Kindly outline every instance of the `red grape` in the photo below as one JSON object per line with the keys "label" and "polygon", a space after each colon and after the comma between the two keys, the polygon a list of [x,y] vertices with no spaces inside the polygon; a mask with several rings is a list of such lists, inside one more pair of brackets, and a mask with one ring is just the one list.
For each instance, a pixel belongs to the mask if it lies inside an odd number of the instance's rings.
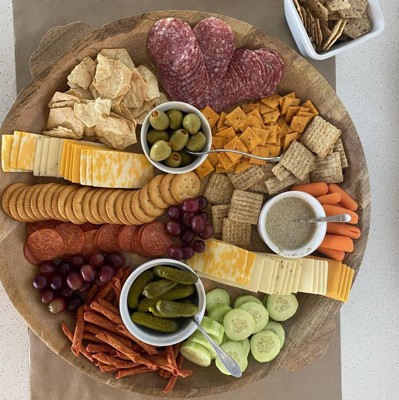
{"label": "red grape", "polygon": [[203,211],[199,212],[198,215],[202,217],[205,223],[208,221],[208,217],[209,218],[207,213]]}
{"label": "red grape", "polygon": [[42,263],[39,268],[41,274],[50,274],[54,273],[56,269],[56,265],[55,263],[51,261],[49,261]]}
{"label": "red grape", "polygon": [[70,272],[67,277],[66,282],[69,288],[70,288],[73,290],[78,290],[82,287],[83,281],[81,274],[77,271],[72,271],[74,272]]}
{"label": "red grape", "polygon": [[60,295],[61,293],[62,297],[68,298],[71,297],[74,292],[72,289],[67,286],[65,286],[60,290]]}
{"label": "red grape", "polygon": [[76,254],[72,256],[69,261],[70,261],[71,265],[75,268],[79,268],[86,263],[86,261],[83,255],[79,254]]}
{"label": "red grape", "polygon": [[181,233],[180,238],[183,243],[189,243],[194,239],[195,235],[195,233],[190,229],[186,229]]}
{"label": "red grape", "polygon": [[95,253],[91,255],[89,259],[89,264],[96,268],[98,268],[102,267],[105,263],[105,258],[103,254],[101,253]]}
{"label": "red grape", "polygon": [[168,233],[172,236],[178,236],[180,235],[182,231],[182,227],[180,223],[176,221],[173,220],[166,223],[166,229]]}
{"label": "red grape", "polygon": [[193,247],[195,251],[195,252],[199,253],[203,253],[205,250],[205,244],[203,240],[197,240],[193,243]]}
{"label": "red grape", "polygon": [[183,252],[179,246],[173,245],[168,248],[168,256],[173,259],[179,260],[183,259]]}
{"label": "red grape", "polygon": [[58,274],[54,274],[49,280],[50,286],[53,290],[57,290],[62,288],[64,282],[62,276]]}
{"label": "red grape", "polygon": [[81,297],[77,295],[75,295],[68,299],[68,303],[67,308],[69,311],[75,311],[79,306],[83,304],[83,301]]}
{"label": "red grape", "polygon": [[114,254],[109,254],[107,257],[107,261],[111,266],[115,268],[119,268],[124,266],[126,262],[125,258],[122,254],[118,253],[112,253]]}
{"label": "red grape", "polygon": [[204,229],[199,235],[202,239],[206,239],[210,238],[213,234],[214,233],[214,229],[212,225],[210,224],[206,224]]}
{"label": "red grape", "polygon": [[189,198],[185,200],[184,200],[182,204],[182,210],[185,212],[197,212],[200,208],[199,203],[197,199]]}
{"label": "red grape", "polygon": [[92,284],[90,283],[92,282],[85,282],[85,280],[82,284],[81,288],[78,291],[83,293],[84,292],[88,291],[90,288]]}
{"label": "red grape", "polygon": [[71,265],[67,262],[62,262],[58,265],[57,270],[57,272],[60,274],[65,276],[66,275],[71,271]]}
{"label": "red grape", "polygon": [[183,253],[183,259],[186,260],[192,257],[194,254],[195,253],[193,247],[189,245],[185,245],[181,247],[181,249]]}
{"label": "red grape", "polygon": [[195,214],[189,212],[185,212],[184,214],[183,212],[182,221],[183,225],[187,227],[190,227],[192,218],[193,218]]}
{"label": "red grape", "polygon": [[175,206],[172,206],[168,208],[168,215],[172,220],[176,220],[180,219],[181,215],[181,211],[180,211],[179,207]]}
{"label": "red grape", "polygon": [[83,280],[87,282],[92,282],[96,279],[97,275],[97,273],[95,269],[92,265],[86,264],[82,266],[80,270]]}
{"label": "red grape", "polygon": [[191,221],[191,227],[194,232],[198,234],[204,231],[205,226],[205,222],[202,216],[198,215],[197,215],[193,217]]}
{"label": "red grape", "polygon": [[45,304],[47,304],[51,302],[55,297],[55,292],[50,289],[45,289],[41,291],[41,301]]}
{"label": "red grape", "polygon": [[63,298],[56,298],[50,302],[48,306],[50,312],[55,314],[58,313],[65,311],[66,307],[66,300]]}
{"label": "red grape", "polygon": [[199,204],[199,210],[204,210],[208,205],[208,201],[206,197],[202,196],[201,196],[197,198],[197,200]]}
{"label": "red grape", "polygon": [[38,274],[33,281],[33,286],[37,289],[43,289],[47,286],[48,282],[46,276]]}
{"label": "red grape", "polygon": [[102,267],[101,268],[99,271],[99,279],[103,284],[107,283],[111,280],[115,273],[114,269],[111,267],[107,265],[106,265]]}

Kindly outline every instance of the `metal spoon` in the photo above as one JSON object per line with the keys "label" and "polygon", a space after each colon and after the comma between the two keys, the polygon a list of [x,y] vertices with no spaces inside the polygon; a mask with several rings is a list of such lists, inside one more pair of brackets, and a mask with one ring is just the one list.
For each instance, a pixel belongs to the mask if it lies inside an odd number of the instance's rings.
{"label": "metal spoon", "polygon": [[187,153],[198,156],[201,156],[213,153],[225,152],[230,153],[238,154],[264,161],[273,162],[279,162],[281,157],[264,157],[253,155],[252,154],[236,150],[224,149],[213,149],[215,150],[211,150],[202,152],[195,152],[187,150],[186,151]]}
{"label": "metal spoon", "polygon": [[239,378],[242,376],[242,372],[237,362],[226,353],[205,331],[198,320],[196,315],[193,319],[198,328],[213,348],[222,363],[232,376]]}
{"label": "metal spoon", "polygon": [[315,218],[303,220],[302,219],[298,220],[294,220],[294,222],[316,223],[321,222],[348,222],[351,220],[351,216],[348,214],[340,214],[338,215],[331,216],[325,217]]}

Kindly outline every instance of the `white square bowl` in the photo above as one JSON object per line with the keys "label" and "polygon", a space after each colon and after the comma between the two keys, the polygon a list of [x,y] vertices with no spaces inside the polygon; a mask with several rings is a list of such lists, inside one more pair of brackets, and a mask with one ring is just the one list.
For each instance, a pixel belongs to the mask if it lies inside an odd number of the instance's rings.
{"label": "white square bowl", "polygon": [[363,43],[379,35],[384,30],[385,24],[384,19],[378,0],[368,0],[368,5],[367,12],[371,22],[372,28],[370,32],[356,39],[334,44],[329,50],[318,53],[313,47],[302,21],[294,4],[293,0],[284,0],[284,6],[286,19],[297,46],[303,56],[316,60],[323,60],[327,59]]}

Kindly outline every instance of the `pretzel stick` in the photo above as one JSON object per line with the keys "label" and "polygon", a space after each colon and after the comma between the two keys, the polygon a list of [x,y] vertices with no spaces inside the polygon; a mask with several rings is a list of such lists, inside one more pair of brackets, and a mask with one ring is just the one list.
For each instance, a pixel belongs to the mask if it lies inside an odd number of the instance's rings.
{"label": "pretzel stick", "polygon": [[[112,280],[106,284],[106,285],[101,288],[97,294],[96,298],[100,298],[98,297],[105,298],[112,290],[112,292],[114,296],[112,285]],[[122,277],[122,270],[123,269],[119,268],[116,273],[114,277],[114,278],[119,279]]]}
{"label": "pretzel stick", "polygon": [[78,311],[77,312],[77,318],[72,345],[71,348],[73,353],[77,356],[79,355],[82,345],[83,334],[84,328],[84,311],[83,307],[79,307]]}
{"label": "pretzel stick", "polygon": [[[90,324],[85,324],[85,332],[89,332],[95,335],[97,335],[101,333],[105,333],[109,332],[96,325]],[[115,335],[121,342],[127,346],[131,347],[131,342],[128,338],[120,336],[121,335],[116,334]],[[96,341],[103,343],[100,339],[96,338]]]}
{"label": "pretzel stick", "polygon": [[142,373],[153,372],[152,370],[147,367],[143,365],[142,366],[134,367],[135,368],[125,369],[121,370],[116,373],[116,379],[120,379],[124,377],[129,376],[140,374]]}
{"label": "pretzel stick", "polygon": [[99,290],[99,285],[95,283],[94,283],[87,294],[86,298],[85,299],[85,304],[90,304],[94,299]]}
{"label": "pretzel stick", "polygon": [[104,298],[107,300],[105,301],[111,302],[114,306],[115,304],[115,293],[113,289],[113,287],[111,284],[111,289],[109,293]]}
{"label": "pretzel stick", "polygon": [[119,370],[120,369],[116,367],[111,365],[104,364],[100,362],[97,365],[101,371],[102,372],[118,372]]}
{"label": "pretzel stick", "polygon": [[[164,393],[168,393],[172,391],[177,381],[178,376],[172,375],[174,376],[171,376],[168,383],[164,389],[163,391]],[[180,353],[177,358],[177,366],[180,370],[182,366],[184,361],[184,359],[183,357]],[[190,371],[191,373],[193,372],[191,371]],[[185,375],[188,376],[190,375]]]}
{"label": "pretzel stick", "polygon": [[95,337],[95,335],[86,331],[84,331],[83,334],[83,339],[86,340],[87,340],[93,343],[99,344],[103,344],[100,340]]}
{"label": "pretzel stick", "polygon": [[124,325],[120,324],[117,327],[117,332],[120,334],[129,338],[143,348],[149,355],[154,354],[158,354],[158,350],[153,346],[145,343],[141,341],[132,335],[127,329]]}
{"label": "pretzel stick", "polygon": [[90,305],[91,308],[101,314],[107,318],[112,322],[118,324],[122,324],[123,322],[119,315],[111,311],[107,308],[96,302],[92,302]]}
{"label": "pretzel stick", "polygon": [[114,350],[112,348],[112,347],[107,344],[100,344],[90,343],[90,344],[86,346],[86,350],[90,353],[109,353]]}
{"label": "pretzel stick", "polygon": [[[73,333],[69,329],[64,321],[62,321],[61,326],[64,333],[71,342],[73,343]],[[93,362],[93,359],[90,353],[89,353],[82,347],[80,351],[84,356],[92,362]]]}
{"label": "pretzel stick", "polygon": [[108,309],[117,315],[120,315],[119,308],[106,301],[106,300],[102,298],[98,298],[97,301],[99,304]]}
{"label": "pretzel stick", "polygon": [[173,371],[171,371],[173,375],[177,375],[178,368],[177,367],[176,360],[174,352],[173,346],[167,346],[166,349],[166,359],[169,365],[171,366],[172,370]]}
{"label": "pretzel stick", "polygon": [[88,322],[90,322],[96,325],[108,330],[112,332],[117,332],[117,324],[116,324],[101,316],[93,312],[85,312],[84,315],[84,320]]}
{"label": "pretzel stick", "polygon": [[121,292],[122,289],[121,282],[120,280],[114,280],[114,278],[110,281],[112,281],[112,285],[115,293],[115,297],[119,303],[119,301]]}
{"label": "pretzel stick", "polygon": [[99,361],[104,364],[115,366],[113,362],[107,358],[105,354],[103,353],[97,353],[92,355],[93,359],[95,359]]}

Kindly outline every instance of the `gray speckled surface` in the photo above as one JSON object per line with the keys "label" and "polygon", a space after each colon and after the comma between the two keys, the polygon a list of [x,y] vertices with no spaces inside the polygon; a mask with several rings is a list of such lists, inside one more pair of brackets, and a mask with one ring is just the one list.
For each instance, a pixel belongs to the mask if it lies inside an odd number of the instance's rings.
{"label": "gray speckled surface", "polygon": [[[341,314],[343,400],[395,400],[399,398],[399,339],[399,298],[398,293],[399,271],[399,210],[398,206],[399,192],[399,109],[399,44],[399,0],[380,0],[386,20],[386,31],[376,39],[337,57],[337,91],[352,117],[362,140],[367,157],[372,189],[372,221],[367,251],[362,268],[351,295],[350,302],[343,307]],[[0,286],[0,400],[29,400],[29,370],[27,329]],[[15,96],[14,47],[11,0],[0,0],[0,121],[4,117]]]}

